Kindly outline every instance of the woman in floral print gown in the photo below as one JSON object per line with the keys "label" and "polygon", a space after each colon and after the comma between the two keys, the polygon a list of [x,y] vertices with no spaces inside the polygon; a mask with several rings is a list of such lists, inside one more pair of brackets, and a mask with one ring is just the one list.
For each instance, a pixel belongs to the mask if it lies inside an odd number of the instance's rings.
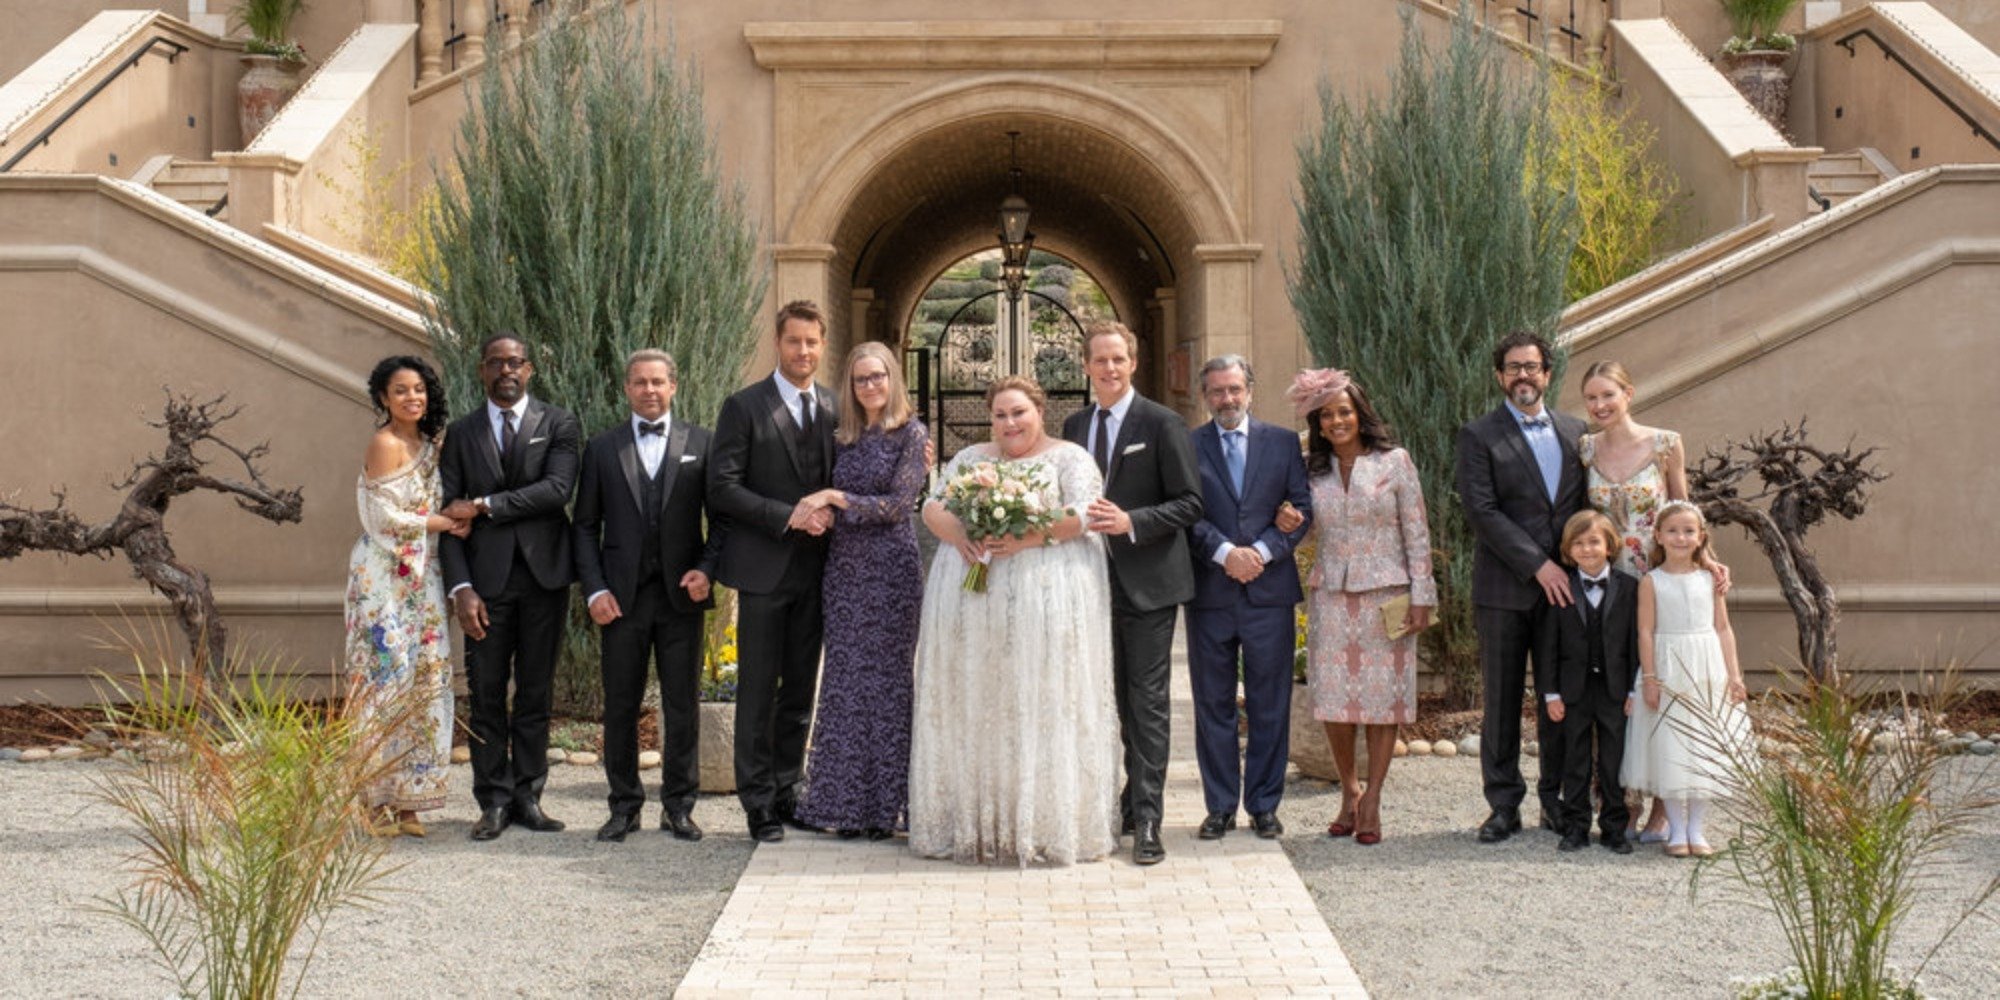
{"label": "woman in floral print gown", "polygon": [[380,361],[369,377],[369,393],[382,422],[370,441],[357,489],[357,504],[363,532],[352,550],[345,606],[345,663],[350,695],[357,702],[362,725],[393,725],[392,732],[369,734],[376,757],[364,796],[377,836],[425,835],[417,813],[445,806],[453,721],[449,637],[437,542],[440,532],[463,532],[468,525],[443,516],[437,465],[440,434],[447,420],[443,387],[427,362],[407,355]]}

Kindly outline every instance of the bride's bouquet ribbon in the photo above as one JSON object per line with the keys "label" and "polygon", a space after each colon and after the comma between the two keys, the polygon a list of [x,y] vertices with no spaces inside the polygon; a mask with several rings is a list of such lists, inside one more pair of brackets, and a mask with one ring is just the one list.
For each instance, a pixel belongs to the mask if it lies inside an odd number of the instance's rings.
{"label": "bride's bouquet ribbon", "polygon": [[[1047,484],[1048,468],[1039,462],[980,461],[968,465],[944,484],[943,503],[962,523],[969,539],[978,543],[1000,537],[1022,538],[1032,531],[1044,530],[1062,518],[1063,510],[1046,506],[1041,495]],[[985,593],[991,556],[969,566],[963,585],[964,590]]]}

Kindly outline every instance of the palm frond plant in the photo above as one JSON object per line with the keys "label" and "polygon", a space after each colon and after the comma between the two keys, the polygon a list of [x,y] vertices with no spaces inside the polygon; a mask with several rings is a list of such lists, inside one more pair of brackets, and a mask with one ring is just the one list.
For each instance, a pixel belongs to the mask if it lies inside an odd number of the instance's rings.
{"label": "palm frond plant", "polygon": [[239,0],[230,15],[231,30],[244,30],[249,36],[245,43],[245,51],[251,54],[271,55],[287,62],[304,62],[304,50],[290,34],[291,23],[306,8],[306,0]]}
{"label": "palm frond plant", "polygon": [[[1952,933],[2000,892],[2000,872],[1963,870],[1945,859],[1945,850],[1968,836],[1980,814],[2000,803],[1994,770],[1983,758],[1954,758],[1951,745],[1931,730],[1962,696],[1955,666],[1920,678],[1927,706],[1920,710],[1906,693],[1889,698],[1861,690],[1846,672],[1818,680],[1802,670],[1785,672],[1781,684],[1763,697],[1753,712],[1760,741],[1740,741],[1697,701],[1684,729],[1702,751],[1724,764],[1722,809],[1740,827],[1722,851],[1697,867],[1692,888],[1698,892],[1705,878],[1723,877],[1777,918],[1795,967],[1778,977],[1740,982],[1741,996],[1764,996],[1792,981],[1799,989],[1789,995],[1813,999],[1917,997],[1915,978]],[[1891,948],[1914,904],[1928,889],[1945,884],[1971,887],[1962,908],[1907,976],[1890,965]]]}
{"label": "palm frond plant", "polygon": [[109,682],[112,725],[148,750],[138,761],[110,768],[96,780],[96,794],[132,822],[134,884],[97,902],[94,908],[143,934],[181,996],[264,999],[299,990],[329,919],[343,908],[372,903],[389,868],[384,841],[370,836],[361,791],[396,763],[379,752],[397,720],[379,712],[364,726],[354,712],[303,700],[288,665],[231,651],[233,687],[217,686],[173,658],[160,643],[125,642],[136,667],[131,677]]}
{"label": "palm frond plant", "polygon": [[1789,51],[1796,47],[1796,38],[1779,30],[1784,21],[1798,4],[1799,0],[1718,0],[1731,24],[1733,34],[1724,47],[1725,54],[1749,51]]}

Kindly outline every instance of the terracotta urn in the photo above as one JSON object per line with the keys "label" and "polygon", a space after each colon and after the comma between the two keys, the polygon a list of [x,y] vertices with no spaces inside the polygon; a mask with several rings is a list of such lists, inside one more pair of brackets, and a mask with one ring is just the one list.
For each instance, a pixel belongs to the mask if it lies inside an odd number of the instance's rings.
{"label": "terracotta urn", "polygon": [[303,85],[306,63],[300,60],[287,60],[277,56],[257,54],[246,54],[240,57],[247,70],[238,83],[239,114],[243,146],[247,148],[284,105]]}
{"label": "terracotta urn", "polygon": [[1716,58],[1717,66],[1759,114],[1768,120],[1782,133],[1788,133],[1789,73],[1787,69],[1791,52],[1772,50],[1753,50],[1742,52],[1721,54]]}

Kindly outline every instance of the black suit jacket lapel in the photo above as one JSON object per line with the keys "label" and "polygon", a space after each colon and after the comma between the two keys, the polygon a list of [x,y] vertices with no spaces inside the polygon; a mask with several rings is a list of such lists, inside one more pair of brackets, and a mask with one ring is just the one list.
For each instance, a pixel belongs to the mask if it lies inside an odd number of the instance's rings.
{"label": "black suit jacket lapel", "polygon": [[[483,401],[476,415],[477,434],[474,448],[484,463],[495,484],[504,482],[505,474],[499,453],[490,411]],[[474,492],[487,492],[480,490]]]}
{"label": "black suit jacket lapel", "polygon": [[508,483],[519,483],[525,480],[525,455],[545,414],[545,407],[537,400],[530,398],[516,432],[515,446],[506,463],[505,474]]}
{"label": "black suit jacket lapel", "polygon": [[1142,418],[1141,398],[1135,394],[1122,420],[1109,456],[1109,463],[1105,478],[1107,490],[1121,468],[1126,448],[1132,444],[1139,431],[1139,424]]}
{"label": "black suit jacket lapel", "polygon": [[1562,459],[1556,496],[1561,497],[1569,494],[1570,490],[1581,486],[1577,479],[1584,474],[1578,450],[1576,437],[1572,435],[1555,420],[1556,415],[1551,414],[1551,428],[1557,435]]}
{"label": "black suit jacket lapel", "polygon": [[644,514],[643,488],[644,474],[643,464],[639,456],[635,434],[629,422],[625,426],[625,432],[617,441],[618,464],[623,473],[635,509]]}
{"label": "black suit jacket lapel", "polygon": [[830,483],[834,459],[835,433],[838,421],[837,406],[831,391],[815,383],[813,389],[817,408],[815,430],[822,459],[821,469]]}
{"label": "black suit jacket lapel", "polygon": [[779,391],[775,383],[768,380],[764,383],[766,387],[766,410],[789,459],[795,477],[804,479],[797,442],[799,430],[796,414],[788,404],[783,393]]}
{"label": "black suit jacket lapel", "polygon": [[682,458],[685,452],[689,433],[687,425],[680,421],[674,421],[670,427],[662,462],[661,473],[660,508],[663,513],[671,499]]}
{"label": "black suit jacket lapel", "polygon": [[1539,463],[1520,423],[1509,409],[1502,405],[1495,415],[1501,426],[1501,433],[1516,454],[1515,468],[1529,477],[1534,487],[1532,494],[1541,499],[1546,507],[1553,504],[1542,478]]}

